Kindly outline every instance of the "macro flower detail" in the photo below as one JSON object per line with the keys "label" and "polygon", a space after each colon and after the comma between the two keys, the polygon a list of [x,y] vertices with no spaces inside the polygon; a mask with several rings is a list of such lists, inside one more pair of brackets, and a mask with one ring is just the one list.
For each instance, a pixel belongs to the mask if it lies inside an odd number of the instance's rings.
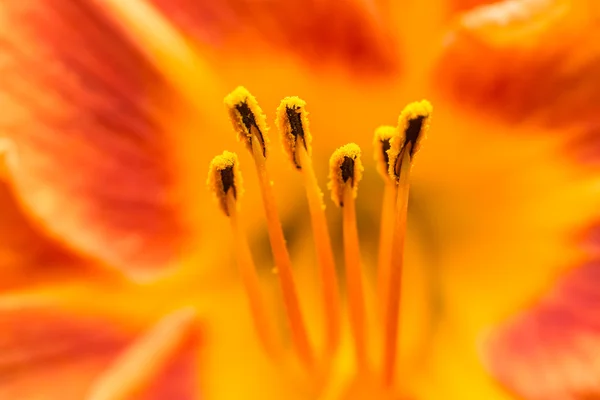
{"label": "macro flower detail", "polygon": [[[586,355],[598,348],[596,305],[600,139],[598,133],[598,3],[594,0],[426,0],[422,1],[244,0],[0,0],[0,282],[0,348],[0,398],[79,400],[93,390],[100,398],[236,400],[240,398],[344,400],[383,399],[541,400],[559,395],[578,400],[599,397],[595,359]],[[429,122],[430,103],[409,101],[423,97],[435,104],[435,135],[416,156]],[[241,82],[254,89],[266,114],[245,89],[236,89],[222,105],[224,93]],[[329,171],[334,205],[320,188]],[[215,154],[208,180],[213,193],[205,189],[206,166]],[[195,341],[197,321],[201,327],[201,347]],[[372,142],[375,159],[364,155]],[[217,206],[208,204],[216,192]]]}
{"label": "macro flower detail", "polygon": [[[312,165],[311,149],[312,137],[304,101],[296,97],[286,97],[277,109],[276,124],[285,150],[293,167],[304,173],[316,251],[319,255],[319,272],[326,331],[321,350],[316,347],[301,306],[300,298],[303,292],[297,283],[281,227],[266,161],[269,153],[266,118],[254,97],[244,87],[239,87],[224,99],[234,130],[253,158],[259,179],[271,245],[275,261],[294,357],[308,375],[313,394],[316,398],[359,398],[357,394],[369,392],[379,398],[395,398],[396,363],[401,274],[403,259],[410,167],[429,126],[431,107],[427,101],[410,104],[400,115],[397,128],[388,128],[386,137],[377,129],[374,140],[389,140],[385,157],[376,152],[376,158],[387,160],[384,170],[395,184],[392,193],[398,201],[383,204],[391,208],[384,215],[394,217],[394,223],[385,225],[390,230],[381,232],[392,239],[380,263],[389,275],[384,298],[378,298],[378,305],[385,304],[381,327],[373,330],[368,321],[365,287],[356,219],[356,201],[358,186],[363,174],[360,148],[354,142],[338,148],[330,158],[329,186],[332,202],[342,209],[343,240],[348,312],[354,357],[352,378],[340,384],[335,360],[340,347],[340,298],[322,197]],[[238,157],[235,153],[225,152],[213,159],[209,168],[208,185],[224,213],[231,221],[237,261],[258,337],[266,353],[273,362],[285,365],[290,356],[283,348],[269,316],[273,313],[265,302],[259,275],[241,225],[240,194],[244,191]],[[331,388],[337,386],[338,394],[332,397]]]}

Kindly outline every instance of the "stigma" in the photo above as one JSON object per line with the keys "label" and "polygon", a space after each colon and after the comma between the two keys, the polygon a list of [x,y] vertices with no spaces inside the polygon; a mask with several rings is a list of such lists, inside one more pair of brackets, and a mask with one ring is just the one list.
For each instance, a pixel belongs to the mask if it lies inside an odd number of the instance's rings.
{"label": "stigma", "polygon": [[[224,99],[235,134],[253,158],[258,180],[272,252],[275,261],[290,344],[283,346],[283,333],[276,330],[260,287],[258,274],[241,222],[241,198],[243,192],[241,170],[236,154],[227,151],[213,159],[209,168],[208,185],[224,214],[229,218],[235,240],[234,248],[242,282],[246,292],[257,335],[265,352],[275,363],[288,353],[311,375],[335,374],[333,359],[339,350],[343,314],[347,312],[356,375],[370,382],[377,380],[380,390],[393,393],[396,389],[397,346],[400,334],[398,323],[401,306],[400,292],[403,262],[410,175],[414,159],[429,128],[432,106],[425,100],[409,104],[400,114],[397,126],[383,126],[376,129],[373,141],[376,167],[385,184],[382,210],[377,275],[377,310],[367,310],[364,293],[366,281],[361,259],[359,232],[356,223],[356,205],[359,184],[363,176],[362,152],[358,145],[351,142],[338,148],[329,159],[329,187],[332,201],[342,212],[345,279],[345,301],[342,300],[331,240],[325,215],[325,205],[312,160],[312,136],[305,102],[297,97],[284,97],[276,111],[275,125],[283,148],[292,168],[302,175],[308,203],[316,256],[321,301],[324,312],[323,346],[316,346],[300,303],[301,291],[297,284],[278,213],[267,161],[270,150],[269,130],[265,116],[256,99],[244,87],[238,87]],[[381,329],[372,329],[367,322],[370,311],[381,315]],[[379,344],[375,355],[370,350],[369,341]]]}

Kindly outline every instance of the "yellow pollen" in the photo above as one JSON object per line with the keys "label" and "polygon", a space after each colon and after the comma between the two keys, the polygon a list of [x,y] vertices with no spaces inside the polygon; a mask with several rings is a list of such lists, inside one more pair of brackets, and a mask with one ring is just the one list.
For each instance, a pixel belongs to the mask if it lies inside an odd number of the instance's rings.
{"label": "yellow pollen", "polygon": [[339,148],[334,152],[330,159],[330,171],[328,188],[331,190],[331,197],[334,203],[339,206],[343,206],[344,200],[344,193],[348,185],[351,190],[352,198],[356,198],[357,195],[358,183],[362,178],[363,168],[360,158],[360,149],[355,143],[350,143]]}
{"label": "yellow pollen", "polygon": [[[427,100],[409,104],[401,113],[397,127],[383,126],[376,129],[374,140],[376,166],[385,183],[381,220],[380,243],[376,286],[380,313],[384,327],[376,342],[381,344],[381,364],[374,369],[370,364],[378,357],[370,357],[368,350],[369,336],[359,238],[356,220],[356,201],[359,183],[363,174],[360,148],[354,142],[338,148],[330,158],[329,188],[333,202],[342,209],[344,257],[347,295],[347,309],[356,363],[357,378],[365,380],[378,392],[393,395],[398,347],[402,271],[406,230],[410,175],[415,156],[428,129],[432,108]],[[283,99],[276,112],[276,124],[284,149],[294,168],[302,174],[309,206],[319,270],[323,308],[326,320],[325,345],[320,354],[315,354],[301,310],[290,258],[283,233],[267,165],[268,144],[266,119],[254,97],[246,89],[239,87],[225,98],[234,129],[253,157],[261,192],[271,247],[275,261],[294,352],[309,372],[318,376],[319,381],[332,373],[333,359],[340,340],[341,301],[332,247],[324,211],[323,194],[319,187],[311,156],[311,136],[305,102],[296,96]],[[276,360],[284,349],[277,338],[263,301],[257,272],[240,222],[239,199],[242,191],[238,160],[236,154],[225,152],[211,163],[208,182],[225,214],[229,216],[234,234],[237,260],[250,303],[250,307],[259,337],[266,352]]]}
{"label": "yellow pollen", "polygon": [[398,136],[398,131],[396,127],[390,126],[382,126],[376,129],[373,142],[374,150],[374,157],[378,173],[380,174],[385,181],[389,180],[389,160],[387,152],[390,149],[392,137]]}
{"label": "yellow pollen", "polygon": [[400,167],[400,162],[403,158],[401,153],[406,150],[409,154],[411,161],[416,153],[420,148],[421,141],[425,138],[429,127],[432,108],[431,104],[426,100],[411,103],[404,108],[399,117],[398,122],[398,132],[400,133],[392,138],[388,152],[389,164],[389,175],[398,182]]}
{"label": "yellow pollen", "polygon": [[260,145],[262,156],[266,159],[269,141],[267,136],[268,132],[268,127],[266,123],[266,118],[263,112],[255,98],[248,90],[241,86],[230,93],[224,100],[226,106],[234,129],[238,136],[239,140],[246,144],[247,148],[252,152],[252,142],[254,137]]}
{"label": "yellow pollen", "polygon": [[234,199],[237,200],[243,193],[242,178],[239,169],[239,164],[237,154],[226,151],[221,155],[216,157],[211,161],[207,183],[209,189],[213,192],[218,203],[223,212],[228,216],[231,214],[230,206],[227,199],[228,195],[231,190]]}
{"label": "yellow pollen", "polygon": [[309,128],[308,114],[305,108],[306,103],[301,99],[295,96],[284,98],[277,109],[276,116],[276,125],[280,133],[283,149],[290,158],[292,162],[298,169],[302,169],[301,161],[297,153],[302,146],[309,156],[311,156],[312,150],[311,146],[312,138]]}

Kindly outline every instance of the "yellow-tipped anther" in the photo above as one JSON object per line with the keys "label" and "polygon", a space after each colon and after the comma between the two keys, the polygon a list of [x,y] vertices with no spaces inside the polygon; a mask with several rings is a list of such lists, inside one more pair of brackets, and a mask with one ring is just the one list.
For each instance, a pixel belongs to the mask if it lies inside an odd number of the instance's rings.
{"label": "yellow-tipped anther", "polygon": [[391,141],[394,136],[397,136],[398,132],[397,128],[392,126],[382,126],[377,128],[375,132],[373,146],[374,144],[374,156],[377,170],[384,180],[389,180],[389,162],[388,151],[391,146]]}
{"label": "yellow-tipped anther", "polygon": [[244,87],[240,86],[226,96],[224,101],[229,113],[230,118],[235,131],[238,135],[239,140],[245,143],[250,152],[253,153],[253,142],[252,138],[256,137],[257,141],[261,147],[262,156],[266,159],[268,148],[268,138],[267,133],[268,129],[265,116],[254,96]]}
{"label": "yellow-tipped anther", "polygon": [[345,187],[349,185],[352,190],[353,197],[356,197],[358,184],[361,179],[364,168],[360,159],[361,151],[358,145],[351,143],[338,148],[332,155],[330,159],[330,169],[329,182],[328,186],[331,191],[331,196],[334,203],[341,207],[344,203],[343,199],[344,195]]}
{"label": "yellow-tipped anther", "polygon": [[229,203],[227,198],[230,191],[237,203],[243,192],[242,179],[241,173],[239,169],[239,163],[237,155],[235,153],[224,151],[222,155],[214,157],[210,164],[207,182],[209,188],[214,194],[223,212],[229,217],[233,211],[229,209]]}
{"label": "yellow-tipped anther", "polygon": [[388,152],[389,162],[389,175],[397,181],[400,173],[403,152],[408,151],[410,162],[412,162],[415,154],[419,149],[421,141],[424,139],[429,128],[432,106],[426,99],[419,102],[413,102],[406,106],[399,116],[398,125],[399,134],[392,138]]}
{"label": "yellow-tipped anther", "polygon": [[308,114],[305,108],[306,102],[295,96],[293,97],[287,97],[282,100],[277,110],[276,117],[276,125],[280,133],[283,147],[294,165],[300,170],[302,167],[299,155],[297,154],[298,146],[303,146],[308,155],[311,156],[311,145],[312,137],[309,130],[309,125],[307,116]]}

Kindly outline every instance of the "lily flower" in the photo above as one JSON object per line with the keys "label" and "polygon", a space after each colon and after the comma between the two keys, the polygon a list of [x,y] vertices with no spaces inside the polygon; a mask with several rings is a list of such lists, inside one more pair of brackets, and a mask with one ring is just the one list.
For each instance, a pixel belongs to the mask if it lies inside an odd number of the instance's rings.
{"label": "lily flower", "polygon": [[[218,2],[179,0],[31,0],[0,3],[0,142],[3,154],[1,251],[0,340],[0,397],[80,399],[238,399],[242,397],[310,399],[512,399],[592,398],[599,395],[597,353],[600,342],[597,326],[597,200],[600,189],[598,169],[599,9],[593,0],[459,0],[414,2],[229,0]],[[333,203],[322,199],[320,188],[329,170]],[[210,160],[210,193],[203,185]],[[430,138],[422,141],[432,114]],[[267,141],[282,141],[284,152]]]}

